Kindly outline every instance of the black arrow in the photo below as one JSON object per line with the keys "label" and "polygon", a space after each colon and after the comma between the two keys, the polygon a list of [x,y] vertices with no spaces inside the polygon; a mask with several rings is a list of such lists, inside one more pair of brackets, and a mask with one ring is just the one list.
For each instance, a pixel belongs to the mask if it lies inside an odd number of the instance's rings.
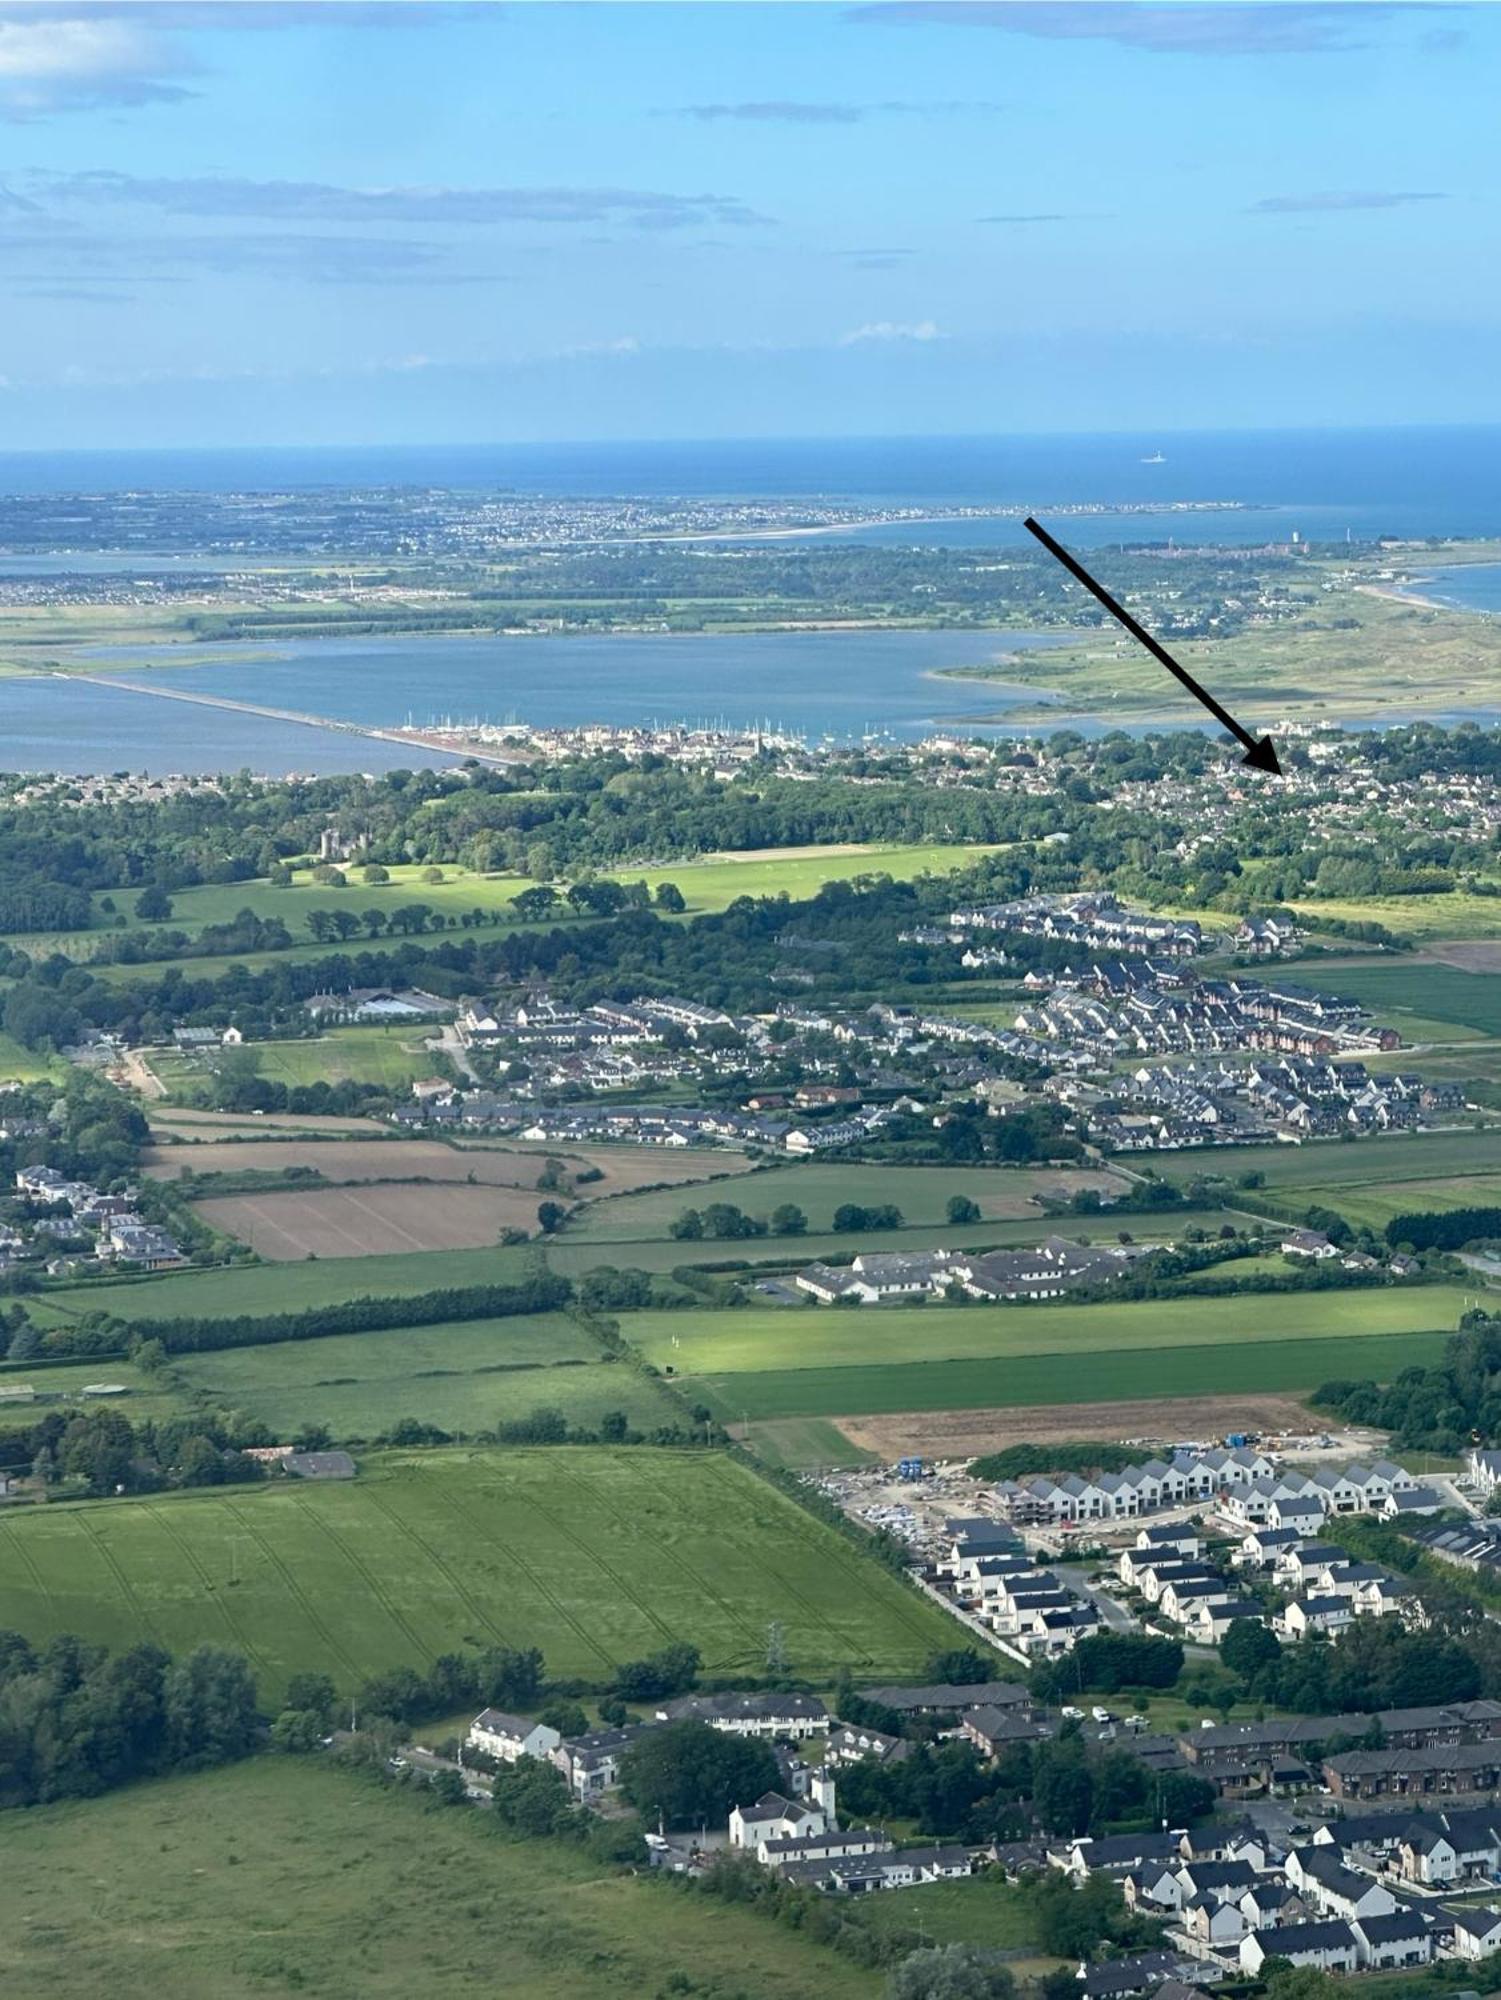
{"label": "black arrow", "polygon": [[1226,709],[1171,657],[1165,649],[1033,517],[1027,517],[1023,524],[1052,555],[1083,585],[1120,624],[1178,680],[1210,713],[1247,748],[1243,762],[1250,767],[1280,776],[1281,767],[1269,735],[1257,739],[1231,716]]}

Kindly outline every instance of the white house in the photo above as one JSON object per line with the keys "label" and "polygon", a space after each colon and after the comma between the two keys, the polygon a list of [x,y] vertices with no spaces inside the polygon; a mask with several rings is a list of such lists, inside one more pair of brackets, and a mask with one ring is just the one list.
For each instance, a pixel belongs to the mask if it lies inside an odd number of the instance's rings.
{"label": "white house", "polygon": [[1459,1959],[1480,1960],[1501,1949],[1501,1909],[1488,1906],[1483,1908],[1458,1907],[1444,1911],[1445,1919],[1453,1924],[1452,1955]]}
{"label": "white house", "polygon": [[1351,1925],[1357,1940],[1361,1967],[1374,1970],[1425,1965],[1434,1957],[1434,1920],[1421,1911],[1406,1909],[1388,1915],[1358,1918]]}
{"label": "white house", "polygon": [[1349,1599],[1333,1596],[1311,1596],[1291,1603],[1273,1619],[1274,1629],[1294,1640],[1305,1638],[1315,1632],[1333,1634],[1342,1631],[1351,1623],[1355,1614]]}
{"label": "white house", "polygon": [[562,1742],[561,1733],[546,1725],[487,1708],[471,1723],[466,1740],[470,1746],[506,1764],[516,1764],[522,1757],[549,1758]]}
{"label": "white house", "polygon": [[772,1840],[785,1840],[828,1831],[827,1817],[820,1805],[807,1801],[794,1801],[774,1792],[765,1794],[752,1805],[734,1807],[729,1816],[729,1845],[758,1852],[763,1843]]}
{"label": "white house", "polygon": [[1266,1959],[1275,1957],[1288,1959],[1295,1966],[1310,1966],[1323,1971],[1354,1972],[1359,1962],[1359,1944],[1349,1923],[1337,1920],[1289,1925],[1249,1933],[1240,1943],[1239,1958],[1242,1971],[1255,1977]]}
{"label": "white house", "polygon": [[[1485,1494],[1491,1494],[1501,1483],[1501,1451],[1472,1448],[1468,1454],[1467,1465],[1471,1481]],[[21,1177],[18,1173],[17,1180],[20,1185]]]}

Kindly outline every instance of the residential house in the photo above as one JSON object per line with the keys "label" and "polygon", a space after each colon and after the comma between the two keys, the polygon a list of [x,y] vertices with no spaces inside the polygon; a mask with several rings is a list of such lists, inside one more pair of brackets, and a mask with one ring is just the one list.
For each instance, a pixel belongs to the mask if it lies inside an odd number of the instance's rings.
{"label": "residential house", "polygon": [[1435,1923],[1432,1917],[1416,1909],[1401,1909],[1386,1915],[1361,1917],[1352,1921],[1351,1927],[1356,1936],[1361,1969],[1383,1970],[1429,1964],[1434,1956]]}
{"label": "residential house", "polygon": [[1478,1907],[1457,1906],[1443,1910],[1444,1921],[1452,1926],[1453,1936],[1451,1949],[1453,1957],[1473,1961],[1487,1958],[1501,1949],[1501,1910],[1493,1906]]}
{"label": "residential house", "polygon": [[466,1740],[469,1746],[507,1765],[515,1764],[523,1757],[546,1759],[563,1743],[560,1732],[549,1726],[487,1707],[471,1723]]}
{"label": "residential house", "polygon": [[1349,1923],[1336,1920],[1278,1926],[1250,1932],[1240,1943],[1239,1960],[1242,1971],[1255,1978],[1268,1958],[1286,1959],[1296,1967],[1309,1967],[1328,1972],[1354,1972],[1359,1962],[1360,1945]]}

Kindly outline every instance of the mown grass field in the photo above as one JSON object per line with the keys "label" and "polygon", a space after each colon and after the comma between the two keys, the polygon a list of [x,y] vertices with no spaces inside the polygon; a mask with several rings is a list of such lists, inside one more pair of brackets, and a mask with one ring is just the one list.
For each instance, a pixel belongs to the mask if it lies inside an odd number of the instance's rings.
{"label": "mown grass field", "polygon": [[177,1369],[187,1387],[230,1409],[260,1418],[284,1441],[308,1423],[325,1423],[336,1439],[370,1439],[410,1416],[463,1436],[529,1415],[541,1407],[559,1409],[574,1427],[595,1428],[606,1411],[622,1410],[635,1428],[649,1430],[681,1420],[681,1410],[663,1390],[630,1365],[603,1363],[598,1344],[563,1313],[343,1335],[182,1357]]}
{"label": "mown grass field", "polygon": [[265,2000],[294,1992],[316,2000],[465,2000],[486,1993],[526,2000],[638,2000],[657,1993],[672,1967],[691,1968],[692,1993],[711,2000],[774,1992],[783,2000],[878,2000],[883,1977],[740,1905],[675,1892],[668,1884],[603,1869],[563,1842],[510,1842],[480,1813],[430,1810],[416,1794],[386,1790],[322,1760],[262,1757],[226,1769],[132,1787],[104,1798],[7,1814],[0,1822],[0,1919],[10,1993],[67,2000]]}
{"label": "mown grass field", "polygon": [[[1083,1186],[1118,1192],[1125,1184],[1114,1174],[1089,1170],[919,1167],[874,1164],[809,1162],[757,1172],[738,1186],[698,1196],[679,1188],[650,1190],[586,1209],[568,1229],[568,1239],[631,1240],[667,1239],[670,1226],[683,1210],[715,1199],[732,1201],[750,1214],[765,1218],[780,1204],[791,1202],[803,1209],[812,1235],[830,1230],[835,1209],[844,1204],[895,1204],[909,1225],[943,1225],[949,1198],[962,1195],[977,1202],[985,1219],[1042,1219],[1032,1197],[1042,1191]],[[684,1244],[684,1257],[709,1254],[700,1244]],[[744,1245],[732,1243],[724,1247],[727,1255],[739,1254]],[[1065,1228],[1067,1220],[1048,1224],[1051,1229]],[[862,1239],[852,1234],[847,1240],[857,1247]],[[1100,1227],[1103,1218],[1092,1217],[1086,1221]],[[1151,1218],[1125,1218],[1124,1224]]]}
{"label": "mown grass field", "polygon": [[[1267,1341],[1339,1348],[1365,1336],[1452,1332],[1474,1288],[1438,1285],[1086,1304],[1050,1303],[966,1307],[802,1308],[627,1314],[621,1320],[626,1335],[650,1361],[685,1378],[895,1364],[987,1359],[1006,1364],[1023,1357],[1052,1359],[1066,1372],[1077,1368],[1077,1357],[1090,1356],[1086,1373],[1094,1373],[1097,1355],[1126,1357],[1164,1350],[1244,1347]],[[1070,1400],[1064,1392],[1025,1398],[1039,1403]],[[1351,1371],[1343,1361],[1331,1364],[1326,1373]]]}
{"label": "mown grass field", "polygon": [[403,1296],[454,1286],[519,1283],[534,1269],[534,1255],[524,1249],[487,1249],[339,1258],[161,1274],[139,1280],[59,1288],[27,1301],[27,1313],[45,1328],[97,1311],[131,1321],[204,1316],[218,1318],[302,1311],[360,1296]]}
{"label": "mown grass field", "polygon": [[[413,1079],[433,1074],[433,1056],[422,1047],[420,1030],[348,1026],[331,1029],[314,1038],[252,1043],[249,1047],[257,1075],[293,1087],[320,1081],[375,1084],[403,1094]],[[165,1051],[151,1055],[151,1067],[174,1094],[190,1093],[207,1084],[218,1065],[218,1051],[203,1057]],[[244,1051],[234,1051],[234,1061],[241,1064]]]}
{"label": "mown grass field", "polygon": [[0,1516],[0,1594],[9,1624],[37,1639],[68,1630],[116,1646],[149,1637],[176,1652],[207,1638],[243,1648],[272,1698],[296,1669],[325,1669],[347,1690],[381,1667],[422,1664],[465,1643],[541,1647],[552,1675],[605,1682],[619,1663],[678,1639],[699,1645],[710,1674],[764,1667],[768,1621],[782,1622],[791,1671],[825,1681],[845,1664],[878,1677],[912,1674],[951,1637],[951,1621],[844,1540],[723,1453],[627,1448],[556,1448],[370,1454],[353,1482],[288,1484],[15,1510]]}
{"label": "mown grass field", "polygon": [[1437,1364],[1449,1334],[1414,1333],[1328,1341],[1248,1339],[1240,1344],[1095,1352],[1083,1368],[1075,1354],[1058,1354],[916,1363],[698,1375],[691,1388],[727,1424],[814,1416],[831,1417],[945,1410],[979,1410],[1281,1392],[1305,1393],[1334,1378],[1390,1381],[1404,1366]]}

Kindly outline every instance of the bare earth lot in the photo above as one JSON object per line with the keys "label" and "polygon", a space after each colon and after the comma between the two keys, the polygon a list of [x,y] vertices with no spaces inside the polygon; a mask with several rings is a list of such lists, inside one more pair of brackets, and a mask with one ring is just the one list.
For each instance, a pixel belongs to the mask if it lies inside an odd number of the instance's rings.
{"label": "bare earth lot", "polygon": [[936,1459],[975,1456],[1016,1444],[1070,1441],[1086,1438],[1101,1441],[1168,1436],[1162,1426],[1167,1418],[1173,1439],[1219,1436],[1233,1429],[1269,1433],[1306,1430],[1310,1419],[1307,1409],[1294,1398],[1269,1394],[1132,1401],[1083,1405],[1055,1405],[983,1410],[932,1411],[900,1415],[836,1417],[833,1422],[850,1443],[886,1462],[914,1454]]}
{"label": "bare earth lot", "polygon": [[1492,973],[1501,969],[1501,940],[1483,940],[1430,941],[1422,956],[1470,973]]}
{"label": "bare earth lot", "polygon": [[275,1261],[475,1248],[495,1243],[502,1228],[536,1226],[537,1203],[534,1190],[446,1183],[432,1186],[385,1184],[355,1189],[330,1188],[210,1199],[198,1204],[198,1211],[212,1227],[249,1245],[264,1259]]}

